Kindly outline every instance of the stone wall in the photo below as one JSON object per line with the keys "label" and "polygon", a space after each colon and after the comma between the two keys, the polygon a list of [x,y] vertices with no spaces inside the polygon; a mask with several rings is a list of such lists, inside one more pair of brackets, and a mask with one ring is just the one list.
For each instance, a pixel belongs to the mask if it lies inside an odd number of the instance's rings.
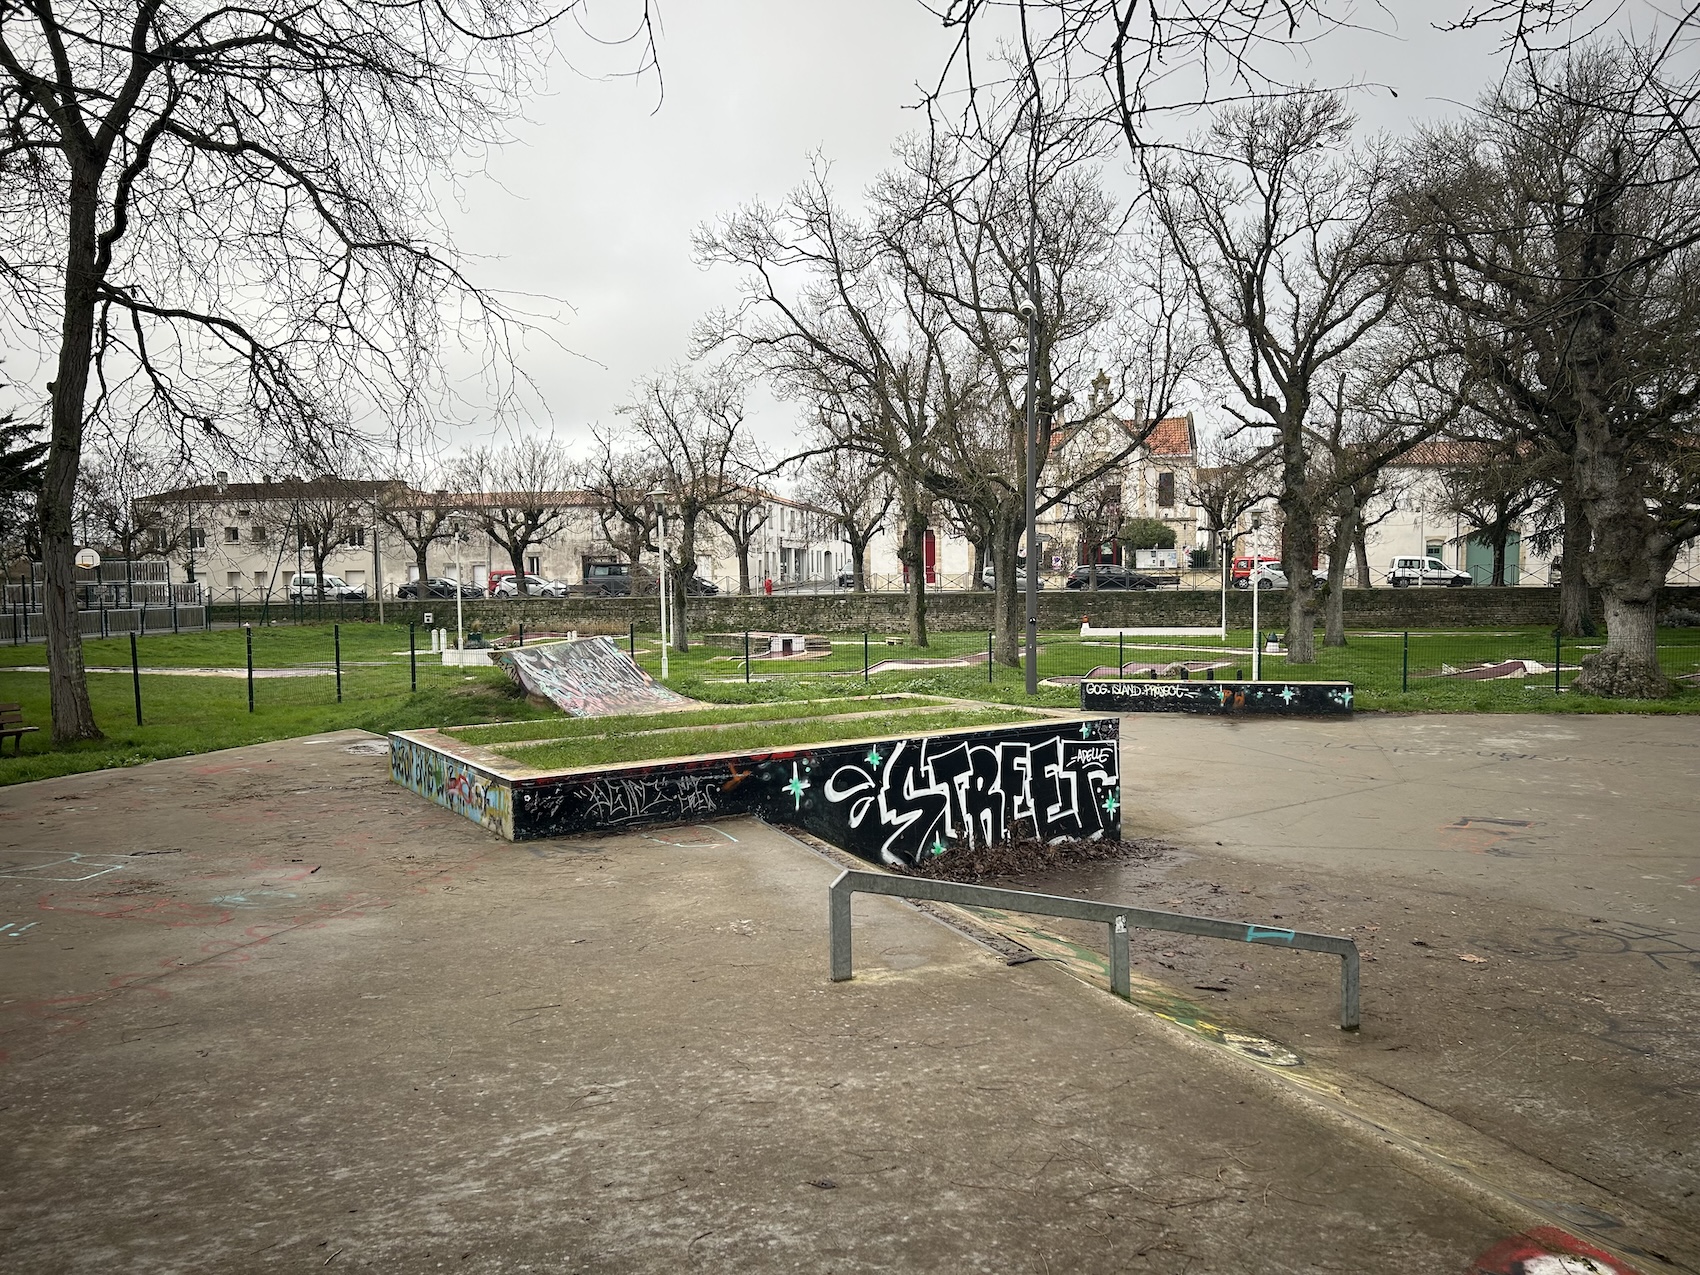
{"label": "stone wall", "polygon": [[[1558,590],[1533,587],[1347,590],[1344,598],[1347,628],[1402,630],[1496,626],[1552,626],[1558,621]],[[687,614],[691,632],[740,632],[744,630],[805,633],[903,633],[907,626],[906,598],[900,593],[722,596],[690,599]],[[1077,628],[1085,618],[1097,626],[1212,626],[1220,622],[1221,594],[1214,591],[1090,592],[1047,589],[1038,597],[1041,629]],[[576,630],[582,634],[625,634],[634,622],[642,632],[659,629],[656,598],[572,598],[560,599],[495,599],[464,603],[467,631],[506,632],[523,620],[528,630]],[[928,598],[929,626],[934,631],[985,631],[992,623],[992,594],[982,591],[931,594]],[[435,626],[454,629],[455,608],[453,602],[386,603],[386,618],[392,622],[418,621],[421,611],[432,611]],[[1286,628],[1285,593],[1269,590],[1260,600],[1260,622],[1267,630]],[[1229,627],[1250,627],[1251,594],[1237,590],[1228,594]],[[375,603],[323,607],[323,619],[376,619]],[[1700,610],[1700,586],[1666,589],[1663,605]],[[223,623],[235,618],[232,608],[218,607],[214,619]],[[273,617],[287,622],[290,607],[273,608]],[[309,604],[307,619],[315,618],[319,608]],[[244,608],[244,618],[255,618],[253,608]]]}

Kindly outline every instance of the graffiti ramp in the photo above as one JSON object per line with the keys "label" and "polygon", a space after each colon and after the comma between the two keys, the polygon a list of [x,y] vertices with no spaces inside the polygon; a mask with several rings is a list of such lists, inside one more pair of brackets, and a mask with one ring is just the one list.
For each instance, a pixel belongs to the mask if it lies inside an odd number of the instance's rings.
{"label": "graffiti ramp", "polygon": [[663,711],[682,707],[695,702],[660,685],[608,637],[598,636],[535,645],[493,652],[492,660],[529,693],[545,698],[570,715],[583,717]]}

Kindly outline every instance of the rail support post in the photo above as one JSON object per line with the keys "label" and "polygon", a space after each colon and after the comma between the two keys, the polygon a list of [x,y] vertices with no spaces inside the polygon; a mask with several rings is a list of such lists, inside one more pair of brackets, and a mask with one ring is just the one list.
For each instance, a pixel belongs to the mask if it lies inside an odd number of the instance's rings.
{"label": "rail support post", "polygon": [[1126,915],[1118,915],[1109,926],[1109,966],[1110,988],[1113,994],[1125,1000],[1131,999],[1130,972],[1130,937]]}
{"label": "rail support post", "polygon": [[851,889],[845,888],[848,869],[837,878],[829,889],[829,919],[830,975],[831,981],[846,981],[852,978],[853,963],[852,958]]}

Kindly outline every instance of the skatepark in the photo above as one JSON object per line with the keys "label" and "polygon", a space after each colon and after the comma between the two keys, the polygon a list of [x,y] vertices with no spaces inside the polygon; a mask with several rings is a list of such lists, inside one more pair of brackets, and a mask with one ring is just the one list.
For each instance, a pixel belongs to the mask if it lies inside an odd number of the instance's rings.
{"label": "skatepark", "polygon": [[1149,839],[1149,853],[1021,886],[1350,936],[1364,953],[1361,1031],[1337,1029],[1333,962],[1293,951],[1136,932],[1131,1004],[1105,990],[1102,929],[1031,917],[988,928],[889,898],[855,903],[855,979],[829,981],[826,888],[852,859],[804,835],[742,817],[513,843],[392,783],[385,740],[348,731],[13,787],[0,792],[7,983],[0,1028],[7,1077],[5,1250],[37,1269],[211,1270],[363,1264],[374,1269],[909,1269],[1511,1271],[1519,1253],[1571,1253],[1563,1270],[1695,1270],[1699,931],[1690,786],[1667,781],[1693,747],[1681,719],[1357,717],[1354,721],[1125,719],[1119,749],[1125,835]]}

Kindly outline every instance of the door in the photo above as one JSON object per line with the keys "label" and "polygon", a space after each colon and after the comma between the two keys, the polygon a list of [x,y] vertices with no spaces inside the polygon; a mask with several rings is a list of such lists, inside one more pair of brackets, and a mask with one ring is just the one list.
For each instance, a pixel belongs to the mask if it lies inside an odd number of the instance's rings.
{"label": "door", "polygon": [[[1493,552],[1492,545],[1483,539],[1472,537],[1465,542],[1466,555],[1465,568],[1470,574],[1475,585],[1488,585],[1492,580]],[[1507,538],[1504,574],[1506,586],[1520,583],[1520,534],[1513,530]]]}
{"label": "door", "polygon": [[937,548],[935,531],[928,529],[925,534],[924,556],[925,568],[925,580],[928,585],[933,585],[937,584],[936,559]]}

